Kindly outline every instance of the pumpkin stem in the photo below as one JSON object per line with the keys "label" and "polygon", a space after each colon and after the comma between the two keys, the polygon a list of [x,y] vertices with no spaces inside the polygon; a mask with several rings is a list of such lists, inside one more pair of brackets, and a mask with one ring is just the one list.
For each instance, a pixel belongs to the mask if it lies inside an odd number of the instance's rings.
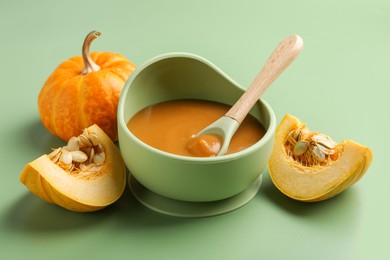
{"label": "pumpkin stem", "polygon": [[82,51],[82,55],[84,62],[84,67],[82,71],[81,70],[81,74],[87,74],[94,71],[99,71],[101,67],[97,65],[92,59],[89,53],[90,46],[93,40],[100,37],[102,33],[95,31],[91,31],[86,37],[83,44]]}

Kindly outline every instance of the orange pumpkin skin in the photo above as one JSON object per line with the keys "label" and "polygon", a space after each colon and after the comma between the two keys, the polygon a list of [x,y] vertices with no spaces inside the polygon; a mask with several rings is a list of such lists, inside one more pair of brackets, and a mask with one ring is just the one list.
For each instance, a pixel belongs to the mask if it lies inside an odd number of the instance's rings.
{"label": "orange pumpkin skin", "polygon": [[93,52],[90,56],[95,63],[100,66],[100,70],[90,72],[84,75],[80,73],[84,67],[84,62],[81,56],[73,57],[59,65],[46,81],[39,94],[38,99],[38,108],[43,125],[53,134],[67,142],[73,136],[77,136],[81,133],[83,129],[96,123],[113,141],[117,141],[117,121],[116,117],[117,109],[120,93],[128,77],[136,69],[135,65],[125,58],[123,55],[109,52]]}

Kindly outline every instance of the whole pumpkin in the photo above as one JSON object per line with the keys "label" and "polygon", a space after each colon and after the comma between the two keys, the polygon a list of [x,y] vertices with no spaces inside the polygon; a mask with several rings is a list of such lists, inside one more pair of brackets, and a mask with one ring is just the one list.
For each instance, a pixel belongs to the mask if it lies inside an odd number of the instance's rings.
{"label": "whole pumpkin", "polygon": [[79,135],[83,129],[95,124],[99,126],[113,141],[117,141],[117,107],[120,94],[125,82],[129,76],[135,69],[135,65],[128,60],[123,55],[110,52],[94,52],[89,55],[89,49],[92,41],[101,35],[99,32],[93,31],[86,36],[82,50],[82,56],[77,56],[65,61],[58,66],[43,85],[38,97],[38,107],[42,123],[51,133],[67,141],[73,136]]}

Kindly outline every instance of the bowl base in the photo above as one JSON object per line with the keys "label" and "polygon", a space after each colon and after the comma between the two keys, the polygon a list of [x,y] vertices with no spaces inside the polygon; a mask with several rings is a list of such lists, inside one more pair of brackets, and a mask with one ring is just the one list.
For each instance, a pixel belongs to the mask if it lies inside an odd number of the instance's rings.
{"label": "bowl base", "polygon": [[171,199],[157,194],[151,191],[138,182],[131,174],[129,174],[128,183],[131,191],[135,198],[145,206],[154,211],[167,215],[179,217],[207,217],[214,216],[230,212],[243,206],[253,199],[257,193],[261,185],[262,179],[262,175],[259,176],[247,189],[240,193],[229,198],[217,201],[205,202],[190,202]]}

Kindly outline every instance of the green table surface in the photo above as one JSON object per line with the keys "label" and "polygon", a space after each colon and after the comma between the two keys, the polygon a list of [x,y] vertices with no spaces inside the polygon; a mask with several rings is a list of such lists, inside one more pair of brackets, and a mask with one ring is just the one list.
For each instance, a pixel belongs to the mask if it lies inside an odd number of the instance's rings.
{"label": "green table surface", "polygon": [[[41,1],[2,0],[0,4],[0,91],[1,95],[0,160],[0,259],[271,259],[389,259],[390,177],[386,163],[389,163],[390,59],[390,4],[389,0],[269,1],[140,1],[130,0],[92,1]],[[280,193],[273,185],[266,169],[260,191],[250,203],[231,213],[209,218],[178,218],[159,214],[144,207],[126,190],[121,199],[111,206],[97,213],[74,213],[44,202],[30,193],[19,181],[19,175],[25,164],[63,142],[49,133],[41,124],[37,108],[37,96],[45,80],[60,62],[80,54],[82,41],[87,33],[94,29],[101,31],[103,36],[92,44],[92,50],[119,52],[138,65],[155,56],[166,52],[181,51],[195,53],[208,59],[243,86],[248,86],[278,42],[290,34],[300,34],[306,44],[300,56],[273,85],[264,96],[274,109],[278,121],[287,113],[297,116],[307,123],[309,128],[328,134],[336,140],[352,139],[372,148],[375,158],[366,175],[359,182],[337,197],[321,203],[307,204],[291,200]]]}

